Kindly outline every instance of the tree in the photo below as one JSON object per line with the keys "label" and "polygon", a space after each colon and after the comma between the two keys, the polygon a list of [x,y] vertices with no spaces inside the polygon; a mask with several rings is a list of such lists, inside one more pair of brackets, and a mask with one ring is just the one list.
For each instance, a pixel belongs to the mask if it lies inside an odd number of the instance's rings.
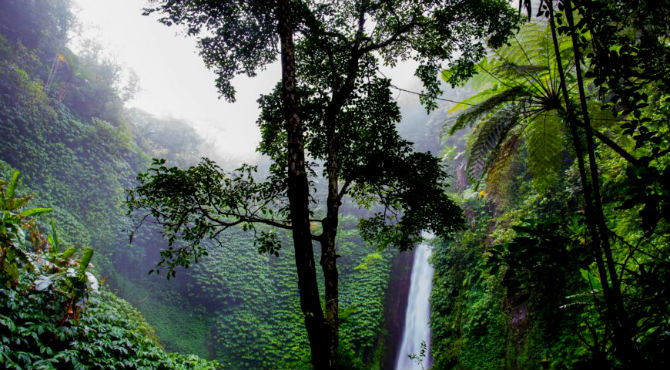
{"label": "tree", "polygon": [[[584,65],[584,75],[593,79],[594,84],[602,91],[608,94],[605,98],[606,107],[618,117],[623,136],[634,141],[629,162],[630,183],[626,197],[631,200],[627,208],[637,204],[642,205],[641,214],[648,233],[660,226],[664,234],[668,232],[667,226],[659,225],[659,221],[667,221],[670,192],[667,165],[670,152],[665,112],[668,108],[668,95],[670,91],[669,69],[670,47],[666,42],[670,34],[666,26],[669,6],[667,1],[631,4],[621,1],[612,1],[602,4],[586,1],[574,1],[569,5],[580,18],[563,28],[575,34],[575,41],[590,63]],[[587,38],[582,37],[587,33],[593,36]]]}
{"label": "tree", "polygon": [[[187,25],[189,35],[198,36],[203,58],[218,74],[217,85],[225,98],[235,99],[231,79],[238,73],[251,74],[276,58],[276,41],[281,40],[282,84],[274,93],[259,100],[263,112],[259,121],[264,138],[259,150],[274,160],[269,179],[259,183],[253,178],[254,167],[244,166],[232,174],[225,174],[213,163],[207,160],[185,171],[156,162],[154,167],[140,177],[140,186],[128,195],[130,210],[147,209],[165,229],[173,242],[180,237],[190,243],[191,249],[170,249],[163,254],[166,266],[186,265],[204,251],[197,245],[204,236],[216,237],[225,229],[239,224],[258,232],[259,251],[277,253],[277,235],[257,228],[258,223],[292,230],[303,312],[312,350],[314,368],[335,368],[338,343],[338,278],[335,241],[340,203],[347,194],[372,210],[373,216],[360,222],[363,236],[382,248],[392,244],[404,250],[420,239],[420,231],[426,229],[447,236],[462,221],[459,209],[447,198],[445,175],[436,158],[426,153],[414,153],[410,143],[400,138],[394,128],[399,119],[399,108],[391,98],[390,81],[377,75],[380,64],[393,65],[401,60],[413,59],[419,63],[416,74],[423,80],[426,90],[421,99],[428,108],[435,108],[434,98],[441,92],[436,75],[442,62],[451,61],[456,65],[454,80],[471,75],[474,62],[484,54],[486,37],[490,46],[500,46],[516,26],[517,17],[504,0],[423,1],[291,2],[245,1],[241,2],[198,1],[163,1],[147,11],[164,13],[163,23]],[[307,183],[307,172],[315,173],[316,167],[305,163],[304,149],[322,165],[328,185],[325,216],[311,220],[322,225],[322,233],[314,236],[309,229],[311,216],[308,199],[316,195]],[[324,318],[316,284],[312,240],[321,242],[321,264],[325,280],[326,313]],[[297,37],[294,50],[292,38]]]}
{"label": "tree", "polygon": [[[480,91],[456,105],[449,112],[464,110],[454,119],[447,133],[451,135],[467,126],[475,126],[466,151],[466,175],[476,188],[484,178],[491,191],[506,177],[510,166],[523,149],[527,154],[524,159],[536,187],[544,194],[555,181],[562,166],[565,148],[562,128],[566,110],[562,103],[556,64],[549,29],[539,24],[526,24],[515,37],[513,43],[493,51],[476,65],[476,74],[471,80],[471,86]],[[561,52],[565,54],[572,53],[564,40],[561,44]],[[443,78],[448,79],[452,70],[444,70]]]}
{"label": "tree", "polygon": [[[667,57],[670,53],[667,44],[667,31],[662,18],[668,14],[665,8],[643,3],[632,6],[624,2],[572,1],[541,1],[538,16],[547,18],[551,39],[547,51],[554,49],[548,67],[497,60],[497,66],[484,61],[482,69],[500,84],[469,101],[476,104],[457,119],[456,129],[470,122],[479,122],[471,148],[471,175],[478,177],[488,172],[489,180],[507,163],[519,142],[519,123],[526,124],[526,130],[535,124],[527,120],[554,109],[565,123],[567,137],[575,153],[584,200],[585,221],[590,238],[590,244],[600,279],[605,304],[604,321],[611,330],[615,357],[626,367],[632,367],[641,360],[637,343],[647,335],[639,323],[655,321],[648,313],[632,312],[631,296],[625,297],[624,279],[631,286],[658,286],[662,278],[628,268],[628,261],[641,251],[641,245],[653,246],[652,238],[667,240],[667,199],[667,161],[669,152],[667,144],[667,123],[661,112],[667,112]],[[607,206],[600,173],[596,139],[627,161],[626,178],[616,196],[623,200],[617,209],[638,210],[641,221],[642,237],[632,244],[614,232],[615,218],[606,219],[605,207],[612,207],[617,201],[610,200]],[[618,136],[613,139],[595,129],[598,116],[605,117],[609,124],[604,127]],[[532,162],[537,150],[527,139],[529,166],[534,178],[544,176],[543,171],[533,171]],[[660,271],[659,260],[655,255],[650,262],[640,264],[639,268]],[[538,152],[560,153],[560,146],[541,145]],[[527,59],[534,53],[522,50],[516,55]],[[628,249],[628,255],[616,256],[621,247]],[[530,1],[520,1],[520,6],[527,6],[530,20]],[[562,136],[561,130],[554,129],[555,136]],[[540,83],[543,78],[552,83]],[[546,119],[541,127],[547,128]]]}
{"label": "tree", "polygon": [[[26,2],[17,0],[4,0],[0,5],[0,32],[13,42],[19,42],[25,46],[39,50],[43,59],[51,61],[60,52],[65,48],[67,33],[74,19],[70,11],[70,0],[63,0]],[[49,73],[47,69],[44,73]]]}
{"label": "tree", "polygon": [[[579,92],[579,100],[583,120],[593,196],[594,213],[609,278],[603,282],[604,292],[610,291],[611,298],[607,299],[614,333],[614,341],[618,357],[627,369],[641,364],[643,359],[635,339],[636,330],[644,330],[640,325],[640,318],[632,317],[629,309],[625,305],[621,280],[609,241],[617,235],[608,226],[604,216],[592,128],[587,110],[585,86],[582,75],[586,73],[596,77],[596,84],[607,89],[612,95],[610,107],[623,118],[631,115],[632,121],[621,124],[625,135],[630,135],[636,142],[635,149],[643,148],[650,151],[630,163],[627,173],[636,186],[632,186],[634,194],[628,194],[629,201],[621,208],[632,208],[633,203],[641,204],[640,215],[647,235],[654,233],[667,237],[668,180],[668,140],[667,117],[661,118],[648,111],[667,111],[667,100],[657,98],[668,93],[667,63],[670,50],[667,44],[668,31],[665,20],[668,15],[667,3],[641,3],[631,7],[625,2],[612,2],[605,5],[584,1],[563,0],[561,4],[566,23],[557,30],[570,36],[575,50],[574,59]],[[585,62],[586,53],[593,56],[592,67],[588,68]],[[586,34],[593,34],[591,43],[587,43]],[[646,184],[640,192],[640,180]],[[650,99],[650,92],[658,97]],[[620,269],[627,269],[625,261]],[[636,252],[632,247],[629,256]],[[575,18],[575,13],[583,17]]]}
{"label": "tree", "polygon": [[[447,132],[450,136],[467,126],[475,126],[466,154],[466,172],[470,182],[477,188],[484,179],[492,191],[508,176],[508,170],[520,150],[526,152],[524,159],[536,188],[545,193],[556,180],[563,163],[565,151],[569,150],[567,132],[567,112],[560,87],[560,80],[550,28],[541,23],[527,23],[510,44],[493,51],[475,65],[476,75],[470,79],[471,87],[479,92],[455,105],[449,112],[463,111],[447,122],[451,125]],[[631,164],[639,161],[603,132],[611,129],[617,120],[610,111],[601,109],[602,105],[599,95],[591,94],[587,97],[589,114],[594,124],[593,133],[604,144]],[[559,51],[567,60],[563,67],[567,74],[568,91],[576,91],[577,87],[571,60],[573,51],[569,37],[557,38]],[[443,78],[448,79],[452,71],[444,70]],[[569,95],[571,100],[579,99],[576,92]]]}
{"label": "tree", "polygon": [[[602,223],[596,215],[598,211],[594,201],[598,196],[594,184],[598,184],[587,172],[585,157],[591,159],[584,151],[586,135],[578,129],[587,126],[592,130],[590,121],[580,123],[573,100],[582,98],[584,81],[578,76],[579,69],[571,66],[570,59],[575,51],[573,43],[565,39],[559,39],[554,26],[553,4],[542,4],[551,20],[549,25],[533,43],[518,44],[515,48],[504,48],[495,52],[496,56],[479,63],[478,67],[486,79],[495,82],[494,86],[461,103],[470,104],[475,103],[456,120],[451,132],[473,122],[478,122],[468,153],[468,175],[475,181],[487,174],[487,181],[494,184],[504,172],[523,142],[527,153],[526,161],[534,182],[545,192],[562,167],[564,147],[562,125],[569,134],[565,139],[569,140],[576,154],[582,187],[584,191],[586,220],[591,232],[593,254],[599,270],[601,281],[612,281],[613,288],[603,282],[603,290],[607,304],[606,319],[612,325],[616,338],[626,337],[622,333],[620,298],[615,294],[618,276],[607,270],[603,252],[607,260],[612,261],[609,245],[600,233]],[[585,102],[582,106],[584,118],[592,115]],[[569,94],[575,87],[580,91],[579,95]],[[597,168],[594,161],[587,168]],[[526,34],[521,33],[521,39],[527,39]],[[600,205],[600,217],[604,220]]]}
{"label": "tree", "polygon": [[[255,74],[255,70],[275,60],[276,44],[279,38],[281,51],[283,112],[287,137],[287,166],[286,193],[289,203],[290,224],[274,223],[272,211],[267,219],[271,224],[291,230],[293,236],[301,306],[304,316],[312,354],[312,362],[315,369],[332,368],[332,359],[328,357],[326,335],[316,277],[309,218],[309,188],[306,171],[302,124],[299,117],[296,96],[296,72],[292,17],[289,1],[281,0],[275,4],[270,1],[234,1],[223,3],[216,1],[188,1],[166,2],[146,10],[146,14],[161,10],[166,16],[160,20],[167,25],[186,24],[190,35],[198,35],[202,29],[214,32],[215,36],[201,38],[199,42],[204,60],[210,68],[214,68],[218,76],[216,83],[220,93],[230,101],[234,101],[235,91],[230,81],[237,73]],[[259,239],[261,246],[258,250],[274,253],[277,244],[273,234],[262,233]],[[167,264],[173,273],[175,264],[183,264],[188,260],[187,253],[182,248],[176,253],[179,257]],[[192,256],[195,260],[205,250],[195,247],[204,235],[203,231],[194,233],[200,238],[186,238],[194,243]],[[246,212],[263,210],[262,206],[252,208],[258,198],[252,197],[251,203],[245,202]],[[279,195],[272,189],[263,195],[267,198],[266,206]],[[203,169],[221,173],[207,161],[202,164]],[[239,173],[250,176],[249,167],[243,167]],[[229,193],[245,196],[254,194],[238,188],[243,193]],[[170,250],[162,254],[168,261],[173,255]],[[238,216],[238,221],[248,219],[235,211],[232,216]],[[225,222],[218,225],[223,230],[231,226]],[[247,226],[257,222],[256,217],[251,217]],[[238,178],[237,185],[245,181]],[[175,238],[170,237],[171,246]],[[198,229],[205,227],[201,222]],[[177,233],[182,225],[178,224]],[[210,237],[217,237],[213,232]]]}
{"label": "tree", "polygon": [[[531,65],[521,66],[503,59],[502,70],[511,70],[518,83],[510,85],[499,79],[506,89],[466,112],[460,120],[460,124],[470,121],[495,108],[500,110],[482,124],[476,135],[472,148],[474,172],[481,174],[492,168],[493,175],[507,161],[519,141],[519,131],[513,131],[522,112],[533,118],[524,130],[531,132],[526,137],[530,172],[540,179],[546,176],[546,171],[556,172],[562,161],[560,144],[555,144],[562,133],[556,123],[558,115],[547,121],[547,113],[557,111],[567,127],[571,143],[576,155],[585,204],[584,209],[591,240],[591,246],[601,280],[607,308],[605,312],[606,321],[611,324],[617,349],[623,362],[631,362],[630,333],[623,304],[619,279],[615,266],[602,207],[593,140],[594,133],[591,123],[584,82],[580,66],[581,58],[578,45],[569,29],[562,29],[570,38],[569,47],[570,53],[565,53],[565,41],[559,40],[555,19],[571,18],[572,12],[567,10],[559,15],[554,15],[554,3],[542,1],[539,14],[548,17],[551,41],[545,47],[548,55],[553,48],[549,61],[549,68]],[[542,141],[538,143],[533,142],[537,116],[542,117],[540,124]],[[534,170],[533,157],[540,152],[540,167]],[[569,94],[575,86],[579,95]],[[528,86],[535,88],[536,92],[529,93]],[[575,63],[569,68],[565,61]],[[546,78],[548,83],[538,82]],[[568,88],[570,81],[574,86]]]}

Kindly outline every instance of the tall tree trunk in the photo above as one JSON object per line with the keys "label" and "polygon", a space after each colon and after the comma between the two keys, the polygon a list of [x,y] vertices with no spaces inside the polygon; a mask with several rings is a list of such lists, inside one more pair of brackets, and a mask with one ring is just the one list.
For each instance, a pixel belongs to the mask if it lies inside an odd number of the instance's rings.
{"label": "tall tree trunk", "polygon": [[339,208],[341,204],[340,190],[338,182],[339,168],[339,138],[336,130],[337,116],[354,89],[358,71],[359,54],[357,48],[348,63],[347,76],[342,86],[336,88],[332,98],[324,114],[324,123],[326,128],[327,152],[326,170],[328,179],[327,214],[322,224],[323,232],[321,239],[322,250],[320,263],[324,272],[326,308],[326,322],[329,332],[329,347],[330,355],[333,360],[332,366],[337,367],[336,361],[339,342],[339,275],[337,267],[336,238],[339,219]]}
{"label": "tall tree trunk", "polygon": [[338,221],[337,215],[339,207],[335,207],[335,217],[327,216],[323,223],[324,232],[321,240],[322,250],[321,259],[320,263],[323,270],[325,286],[325,296],[326,304],[325,321],[329,335],[329,339],[328,347],[330,359],[330,366],[334,368],[338,367],[336,362],[339,342],[339,276],[337,266],[336,244],[335,243]]}
{"label": "tall tree trunk", "polygon": [[595,157],[595,148],[592,129],[589,117],[581,65],[582,58],[573,16],[573,8],[570,0],[564,0],[565,14],[573,46],[577,81],[586,139],[587,149],[593,194],[596,222],[598,226],[602,249],[605,255],[609,276],[612,286],[611,292],[614,305],[617,311],[618,326],[620,331],[615,339],[617,348],[621,359],[628,369],[633,366],[633,359],[636,352],[632,338],[632,333],[624,306],[621,288],[612,253],[609,236],[609,229],[606,224],[602,204],[599,183],[598,169]]}
{"label": "tall tree trunk", "polygon": [[324,272],[326,308],[326,324],[330,333],[329,342],[330,357],[337,359],[337,354],[339,342],[339,279],[337,266],[336,237],[339,220],[339,209],[340,203],[338,179],[337,137],[335,131],[335,124],[334,113],[326,118],[326,131],[328,151],[327,170],[328,181],[327,214],[323,222],[323,233],[321,242],[322,250],[320,263]]}
{"label": "tall tree trunk", "polygon": [[591,248],[595,258],[606,304],[605,319],[617,331],[618,321],[616,317],[616,310],[612,296],[607,271],[602,256],[601,243],[597,225],[595,220],[591,186],[590,186],[584,159],[583,143],[578,131],[579,124],[570,100],[566,80],[565,73],[562,62],[554,17],[553,4],[551,0],[545,0],[549,10],[549,23],[550,27],[562,94],[565,102],[567,119],[573,145],[576,152],[581,183],[584,195],[585,207],[585,219],[591,238]]}
{"label": "tall tree trunk", "polygon": [[312,364],[315,370],[332,369],[333,362],[329,352],[329,332],[326,327],[320,302],[312,243],[309,216],[309,187],[305,164],[304,141],[297,100],[296,89],[297,84],[296,77],[295,49],[291,19],[290,4],[289,0],[277,0],[277,11],[278,29],[281,46],[282,84],[282,93],[288,140],[288,194],[299,289],[301,308],[304,315],[305,325],[310,343]]}

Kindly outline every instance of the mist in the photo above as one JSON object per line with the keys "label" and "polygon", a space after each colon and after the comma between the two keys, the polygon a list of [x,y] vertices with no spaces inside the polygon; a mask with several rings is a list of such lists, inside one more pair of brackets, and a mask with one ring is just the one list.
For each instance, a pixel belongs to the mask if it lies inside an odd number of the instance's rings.
{"label": "mist", "polygon": [[[232,103],[220,98],[214,83],[216,75],[206,67],[198,53],[195,39],[187,37],[179,27],[168,27],[158,22],[157,15],[143,16],[141,11],[148,1],[126,0],[105,1],[93,0],[72,0],[78,26],[71,34],[70,45],[75,51],[81,51],[89,40],[101,46],[103,56],[110,59],[121,67],[125,77],[135,74],[138,78],[138,90],[134,97],[126,103],[128,108],[136,108],[168,121],[182,121],[192,126],[205,142],[203,156],[211,157],[231,168],[244,162],[256,163],[259,159],[255,149],[260,139],[260,133],[256,123],[259,112],[257,100],[261,94],[269,93],[279,80],[280,70],[278,62],[273,63],[255,77],[239,76],[232,81],[237,91],[236,102]],[[428,117],[420,103],[417,95],[394,90],[403,115],[399,130],[404,136],[413,141],[422,140],[424,135],[416,131]],[[380,72],[392,79],[394,85],[417,92],[421,91],[421,82],[414,76],[415,62],[403,62],[392,68],[386,67]],[[435,127],[429,134],[435,140]],[[435,149],[435,144],[423,150]]]}
{"label": "mist", "polygon": [[241,162],[256,159],[255,148],[261,136],[255,123],[258,113],[257,100],[260,94],[269,92],[278,80],[279,72],[278,65],[272,64],[255,78],[239,77],[234,81],[237,91],[237,102],[230,103],[220,98],[214,84],[215,74],[206,68],[198,53],[195,40],[187,37],[176,27],[167,27],[159,23],[156,16],[142,16],[142,9],[146,2],[133,0],[100,1],[96,0],[73,0],[75,14],[80,25],[79,31],[72,35],[70,43],[74,50],[81,49],[84,40],[92,39],[101,45],[107,57],[129,72],[135,73],[139,79],[139,91],[127,106],[138,108],[156,116],[188,122],[214,149],[216,153],[203,153]]}

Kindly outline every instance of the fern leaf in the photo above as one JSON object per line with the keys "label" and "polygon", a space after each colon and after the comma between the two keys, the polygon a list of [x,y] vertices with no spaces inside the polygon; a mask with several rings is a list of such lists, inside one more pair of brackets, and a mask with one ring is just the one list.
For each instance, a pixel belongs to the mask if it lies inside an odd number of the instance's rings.
{"label": "fern leaf", "polygon": [[522,141],[520,130],[511,129],[508,135],[508,138],[501,146],[486,176],[486,192],[497,197],[495,198],[502,198],[507,191],[502,189],[507,189],[511,183],[511,179],[513,174],[512,165],[518,162],[519,157],[518,155],[519,147]]}
{"label": "fern leaf", "polygon": [[511,78],[522,77],[537,74],[548,70],[547,66],[520,64],[506,62],[496,68],[496,73],[507,78]]}
{"label": "fern leaf", "polygon": [[528,23],[522,27],[519,33],[514,37],[514,41],[505,47],[500,49],[497,54],[501,59],[514,64],[534,64],[538,62],[538,58],[541,59],[545,49],[546,41],[551,39],[546,26],[535,23]]}
{"label": "fern leaf", "polygon": [[3,201],[3,208],[7,210],[13,210],[16,208],[14,204],[14,195],[15,189],[20,173],[20,172],[15,170],[10,181],[5,195]]}
{"label": "fern leaf", "polygon": [[455,105],[450,109],[446,112],[452,113],[469,108],[475,106],[489,98],[494,95],[498,92],[498,87],[496,86],[491,87],[491,88],[479,91],[479,92],[461,101]]}
{"label": "fern leaf", "polygon": [[483,116],[491,113],[491,112],[502,104],[512,101],[517,97],[522,94],[523,88],[519,86],[515,86],[515,87],[505,90],[488,98],[484,101],[476,105],[472,106],[458,116],[454,124],[449,128],[449,135],[453,135],[457,131],[468,125],[471,125]]}
{"label": "fern leaf", "polygon": [[476,74],[471,78],[470,82],[470,86],[473,90],[477,91],[486,89],[493,85],[497,84],[498,82],[497,78],[488,72],[495,69],[496,60],[487,57],[482,59],[476,66]]}
{"label": "fern leaf", "polygon": [[506,140],[508,131],[517,124],[519,112],[517,106],[502,109],[491,116],[487,121],[481,122],[473,133],[472,143],[468,149],[467,157],[466,172],[470,181],[474,183],[476,189],[482,176],[486,173],[494,161],[501,144]]}
{"label": "fern leaf", "polygon": [[564,146],[563,139],[564,135],[561,129],[561,118],[554,112],[549,112],[537,116],[533,121],[529,123],[524,132],[525,145],[528,153],[527,162],[528,168],[532,176],[534,185],[539,192],[543,193],[557,180],[558,174],[562,164]]}

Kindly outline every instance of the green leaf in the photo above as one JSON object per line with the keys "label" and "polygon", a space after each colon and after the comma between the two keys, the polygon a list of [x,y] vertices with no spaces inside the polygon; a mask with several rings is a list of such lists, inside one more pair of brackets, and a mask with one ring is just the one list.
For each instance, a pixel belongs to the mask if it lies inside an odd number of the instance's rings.
{"label": "green leaf", "polygon": [[582,269],[580,269],[580,273],[584,280],[586,280],[589,284],[592,289],[599,290],[603,287],[602,286],[599,279],[593,274],[588,270]]}
{"label": "green leaf", "polygon": [[466,172],[470,180],[478,186],[481,179],[487,172],[496,158],[500,147],[507,140],[507,134],[518,122],[518,114],[515,107],[499,110],[486,121],[480,123],[473,133],[472,144],[468,147]]}
{"label": "green leaf", "polygon": [[50,221],[50,223],[52,231],[52,235],[48,235],[48,239],[53,248],[53,252],[58,252],[60,249],[60,243],[58,238],[57,231],[53,218]]}
{"label": "green leaf", "polygon": [[93,250],[91,248],[87,247],[88,248],[85,248],[82,255],[81,262],[79,268],[79,272],[83,274],[86,270],[89,264],[93,254]]}
{"label": "green leaf", "polygon": [[484,116],[490,114],[501,105],[510,102],[523,93],[523,88],[519,86],[515,86],[498,93],[495,91],[487,90],[473,96],[463,101],[450,110],[449,112],[453,112],[468,104],[478,100],[482,97],[486,96],[485,100],[471,106],[457,117],[455,124],[449,130],[449,135],[453,135],[457,131],[468,125],[471,125]]}
{"label": "green leaf", "polygon": [[524,137],[526,146],[528,153],[527,163],[530,172],[533,177],[533,183],[537,190],[543,193],[557,180],[559,172],[562,166],[564,145],[562,140],[563,136],[561,129],[561,118],[554,112],[539,114],[524,130]]}
{"label": "green leaf", "polygon": [[69,258],[75,253],[76,249],[71,247],[66,250],[61,254],[62,258],[67,259]]}
{"label": "green leaf", "polygon": [[12,201],[14,197],[15,188],[18,181],[18,179],[20,175],[20,171],[16,170],[13,174],[5,196],[5,201],[9,203],[5,205],[8,206],[12,207]]}
{"label": "green leaf", "polygon": [[52,209],[48,208],[33,208],[28,210],[27,210],[20,213],[21,216],[26,217],[32,217],[52,212]]}

